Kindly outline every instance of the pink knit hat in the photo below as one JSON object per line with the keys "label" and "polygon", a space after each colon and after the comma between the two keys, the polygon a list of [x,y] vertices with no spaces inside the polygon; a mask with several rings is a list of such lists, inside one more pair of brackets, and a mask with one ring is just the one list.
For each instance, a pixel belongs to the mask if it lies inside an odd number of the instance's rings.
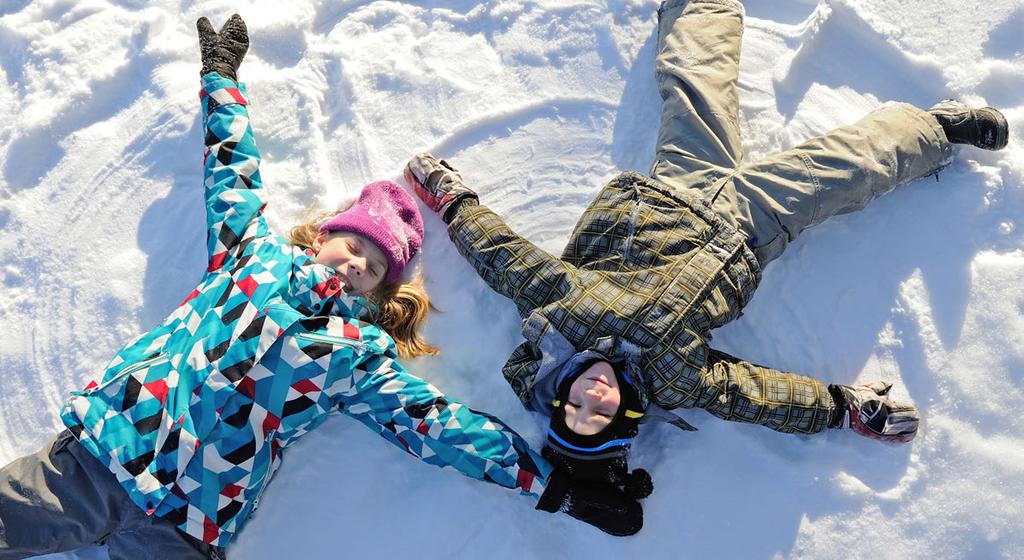
{"label": "pink knit hat", "polygon": [[418,253],[422,243],[424,228],[422,218],[414,198],[395,182],[385,180],[371,183],[364,186],[358,199],[350,208],[338,214],[320,226],[319,232],[347,231],[362,235],[377,245],[387,258],[388,266],[385,283],[389,284],[400,278],[410,261]]}

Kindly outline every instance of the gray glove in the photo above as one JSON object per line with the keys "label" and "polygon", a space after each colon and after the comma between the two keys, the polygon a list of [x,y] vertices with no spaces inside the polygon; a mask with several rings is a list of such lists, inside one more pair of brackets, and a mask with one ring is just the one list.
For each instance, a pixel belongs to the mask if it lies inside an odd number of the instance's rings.
{"label": "gray glove", "polygon": [[417,195],[426,205],[439,214],[447,224],[453,216],[452,211],[462,200],[470,198],[474,200],[478,199],[477,194],[466,186],[460,174],[444,160],[439,160],[431,154],[423,153],[414,156],[407,165],[405,171],[405,178],[414,188]]}
{"label": "gray glove", "polygon": [[201,17],[196,23],[200,44],[202,64],[201,77],[211,72],[216,72],[224,77],[237,82],[237,74],[238,68],[249,46],[249,40],[245,23],[238,14],[234,14],[222,27],[219,33],[215,32],[209,20],[205,17]]}
{"label": "gray glove", "polygon": [[892,443],[908,442],[914,438],[917,432],[920,418],[917,408],[912,404],[893,401],[887,395],[892,386],[889,382],[879,381],[866,385],[854,387],[842,385],[829,385],[828,389],[836,405],[836,409],[829,424],[830,428],[851,428],[858,434],[881,441]]}

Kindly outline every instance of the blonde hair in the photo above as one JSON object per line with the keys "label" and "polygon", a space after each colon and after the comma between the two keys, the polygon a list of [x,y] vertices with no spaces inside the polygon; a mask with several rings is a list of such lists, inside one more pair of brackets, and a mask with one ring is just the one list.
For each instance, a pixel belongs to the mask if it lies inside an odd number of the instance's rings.
{"label": "blonde hair", "polygon": [[[430,311],[436,310],[430,302],[423,285],[422,276],[418,275],[406,283],[400,281],[380,286],[365,296],[375,308],[369,319],[388,333],[394,340],[400,357],[407,358],[439,354],[439,349],[427,342],[419,333]],[[286,237],[290,243],[305,248],[312,248],[319,233],[319,226],[325,219],[345,210],[345,207],[336,211],[321,212],[292,228]]]}

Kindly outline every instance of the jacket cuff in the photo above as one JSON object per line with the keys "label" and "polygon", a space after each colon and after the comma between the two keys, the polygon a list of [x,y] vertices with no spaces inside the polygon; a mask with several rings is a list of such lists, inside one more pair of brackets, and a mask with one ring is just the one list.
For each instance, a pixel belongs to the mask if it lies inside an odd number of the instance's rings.
{"label": "jacket cuff", "polygon": [[469,195],[467,194],[454,201],[445,211],[442,219],[446,224],[450,224],[454,219],[459,210],[464,207],[479,206],[479,198],[475,195]]}
{"label": "jacket cuff", "polygon": [[832,399],[834,406],[827,424],[828,428],[843,428],[843,421],[847,412],[848,405],[848,401],[840,385],[830,384],[828,387],[828,392]]}
{"label": "jacket cuff", "polygon": [[210,72],[201,77],[201,89],[199,96],[207,115],[219,106],[237,104],[248,105],[246,88],[244,84],[226,78],[215,72]]}

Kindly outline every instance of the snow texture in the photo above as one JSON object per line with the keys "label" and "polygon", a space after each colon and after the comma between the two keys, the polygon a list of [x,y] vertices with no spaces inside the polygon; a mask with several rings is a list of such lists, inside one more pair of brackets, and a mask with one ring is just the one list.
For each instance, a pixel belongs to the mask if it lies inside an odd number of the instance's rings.
{"label": "snow texture", "polygon": [[[716,332],[718,347],[746,359],[843,383],[888,379],[924,413],[921,434],[911,445],[890,447],[842,431],[802,438],[717,420],[700,410],[685,413],[699,433],[656,426],[639,437],[631,464],[651,471],[657,488],[646,502],[646,528],[635,538],[615,539],[562,515],[538,513],[516,494],[420,464],[349,419],[335,418],[288,451],[283,468],[230,553],[244,559],[354,557],[647,558],[1020,558],[1024,547],[1024,413],[1024,230],[1015,222],[1024,219],[1024,7],[1019,0],[748,0],[740,92],[742,130],[751,160],[857,119],[889,99],[925,106],[951,96],[1004,110],[1012,129],[1009,147],[998,154],[963,148],[948,169],[806,233],[772,264],[744,318]],[[125,340],[157,324],[191,290],[205,267],[196,19],[205,14],[219,26],[235,9],[247,20],[253,44],[239,75],[248,83],[272,225],[282,232],[314,208],[334,208],[372,180],[395,179],[412,153],[429,150],[452,161],[487,203],[536,244],[558,253],[580,213],[602,184],[621,169],[649,169],[660,109],[652,71],[657,3],[651,0],[338,1],[2,0],[0,15],[0,464],[35,451],[59,431],[58,410],[70,391],[86,385]],[[542,419],[523,410],[499,374],[500,367],[521,336],[513,304],[490,291],[454,250],[438,217],[427,214],[422,268],[437,308],[426,334],[445,354],[411,363],[413,370],[475,407],[502,416],[534,443],[541,443]],[[107,558],[102,546],[50,558]]]}

